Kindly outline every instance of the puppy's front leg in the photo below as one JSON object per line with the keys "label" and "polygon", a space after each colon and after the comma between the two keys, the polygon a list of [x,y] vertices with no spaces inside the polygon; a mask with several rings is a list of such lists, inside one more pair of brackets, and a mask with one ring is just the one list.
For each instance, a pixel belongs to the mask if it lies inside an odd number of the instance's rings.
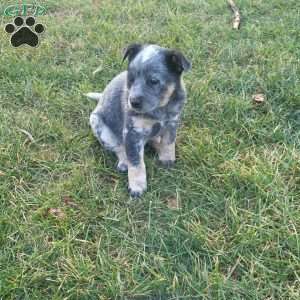
{"label": "puppy's front leg", "polygon": [[143,136],[138,132],[132,128],[128,130],[128,131],[125,137],[125,146],[128,163],[128,174],[129,192],[132,197],[137,197],[141,196],[146,189],[147,185],[145,164],[144,161],[144,143]]}
{"label": "puppy's front leg", "polygon": [[175,142],[176,138],[177,124],[170,124],[165,130],[161,138],[160,142],[156,147],[158,151],[159,160],[162,165],[166,167],[171,167],[175,162]]}

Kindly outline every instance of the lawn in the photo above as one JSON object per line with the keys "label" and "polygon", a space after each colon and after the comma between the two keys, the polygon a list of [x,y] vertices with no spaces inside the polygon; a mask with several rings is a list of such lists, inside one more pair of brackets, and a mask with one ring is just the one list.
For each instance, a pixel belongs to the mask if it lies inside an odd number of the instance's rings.
{"label": "lawn", "polygon": [[[240,30],[232,30],[232,14],[225,0],[125,0],[68,0],[58,1],[40,1],[47,4],[47,14],[37,19],[47,27],[38,49],[24,47],[17,49],[10,46],[8,35],[0,29],[0,299],[247,299],[300,299],[300,60],[300,2],[296,0],[236,0],[243,16]],[[128,43],[149,41],[168,47],[181,49],[193,63],[192,71],[185,75],[188,98],[177,140],[177,163],[172,170],[161,169],[153,153],[147,153],[148,190],[140,200],[130,200],[127,191],[127,178],[115,170],[116,158],[101,148],[92,134],[87,120],[96,103],[87,100],[82,94],[92,91],[101,91],[114,76],[127,67],[122,61],[122,50]],[[255,103],[251,97],[256,94],[264,94],[263,103]],[[1,28],[14,18],[1,16]],[[1,13],[7,5],[2,1],[0,5]]]}

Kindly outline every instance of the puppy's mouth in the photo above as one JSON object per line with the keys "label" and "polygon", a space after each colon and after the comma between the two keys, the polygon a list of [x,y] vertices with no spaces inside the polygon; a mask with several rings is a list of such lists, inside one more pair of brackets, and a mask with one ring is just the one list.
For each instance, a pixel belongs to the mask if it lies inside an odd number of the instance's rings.
{"label": "puppy's mouth", "polygon": [[150,110],[146,110],[143,105],[138,106],[134,105],[136,106],[132,105],[133,104],[129,101],[128,100],[128,105],[129,109],[135,112],[140,113],[146,113],[152,111]]}
{"label": "puppy's mouth", "polygon": [[147,109],[143,106],[142,106],[139,108],[132,106],[133,105],[129,102],[131,101],[128,101],[128,106],[130,110],[140,114],[144,114],[152,112],[154,109],[155,111],[155,108],[149,109],[149,108]]}

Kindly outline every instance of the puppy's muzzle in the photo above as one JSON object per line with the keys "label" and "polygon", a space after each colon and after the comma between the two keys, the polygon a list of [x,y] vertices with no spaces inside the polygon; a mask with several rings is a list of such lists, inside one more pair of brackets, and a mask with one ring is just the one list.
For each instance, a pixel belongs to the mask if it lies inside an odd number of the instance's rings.
{"label": "puppy's muzzle", "polygon": [[130,99],[130,103],[132,107],[133,108],[137,110],[138,110],[142,109],[143,99],[143,97],[141,96],[134,96],[136,97],[131,97]]}

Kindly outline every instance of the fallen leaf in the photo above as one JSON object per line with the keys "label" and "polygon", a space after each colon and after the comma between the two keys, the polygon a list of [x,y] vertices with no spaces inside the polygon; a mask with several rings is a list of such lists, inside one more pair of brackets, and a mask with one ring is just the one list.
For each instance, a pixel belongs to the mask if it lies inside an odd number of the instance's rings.
{"label": "fallen leaf", "polygon": [[52,216],[57,218],[60,219],[64,219],[65,217],[65,213],[59,208],[49,208],[48,210],[48,214],[52,215]]}
{"label": "fallen leaf", "polygon": [[73,207],[77,208],[78,206],[73,200],[70,196],[63,196],[62,199],[65,205],[72,207]]}
{"label": "fallen leaf", "polygon": [[263,103],[265,100],[265,95],[263,94],[254,94],[252,97],[253,101],[255,101],[257,103]]}
{"label": "fallen leaf", "polygon": [[167,200],[167,204],[168,208],[173,209],[181,209],[180,202],[179,204],[179,199],[175,197],[171,196],[172,197],[168,197]]}
{"label": "fallen leaf", "polygon": [[0,171],[0,176],[5,176],[6,174],[4,172]]}

